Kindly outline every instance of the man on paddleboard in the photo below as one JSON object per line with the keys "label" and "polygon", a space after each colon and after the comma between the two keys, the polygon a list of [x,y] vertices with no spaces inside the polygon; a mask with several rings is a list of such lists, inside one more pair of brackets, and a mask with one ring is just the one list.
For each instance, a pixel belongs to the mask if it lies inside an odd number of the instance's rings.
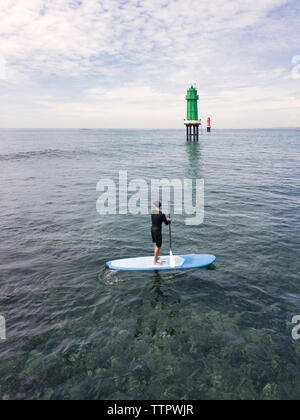
{"label": "man on paddleboard", "polygon": [[155,202],[154,204],[155,210],[153,210],[151,215],[152,221],[152,227],[151,231],[152,235],[152,239],[154,244],[154,265],[157,265],[162,266],[163,264],[159,262],[158,261],[160,251],[162,244],[162,225],[164,222],[167,226],[172,223],[172,219],[170,218],[166,218],[165,214],[162,213],[161,209],[162,205],[161,202]]}

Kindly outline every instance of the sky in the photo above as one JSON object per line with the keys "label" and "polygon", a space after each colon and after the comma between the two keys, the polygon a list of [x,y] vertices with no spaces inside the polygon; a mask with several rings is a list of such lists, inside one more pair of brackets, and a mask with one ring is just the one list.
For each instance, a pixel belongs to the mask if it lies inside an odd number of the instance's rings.
{"label": "sky", "polygon": [[199,95],[199,116],[205,121],[209,115],[215,128],[257,128],[300,127],[300,0],[288,0],[113,0],[0,0],[0,128],[129,128],[156,129],[183,128],[183,121],[186,116],[186,91],[192,85],[196,85]]}

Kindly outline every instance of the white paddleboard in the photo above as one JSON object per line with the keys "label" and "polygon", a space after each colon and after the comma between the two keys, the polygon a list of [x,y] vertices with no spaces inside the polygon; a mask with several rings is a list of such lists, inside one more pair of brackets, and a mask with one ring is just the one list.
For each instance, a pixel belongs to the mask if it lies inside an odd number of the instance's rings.
{"label": "white paddleboard", "polygon": [[206,267],[212,264],[216,261],[216,257],[212,255],[204,254],[199,255],[194,255],[174,256],[175,260],[175,266],[171,265],[170,256],[160,257],[159,261],[164,265],[154,265],[153,263],[154,257],[144,257],[140,258],[126,259],[111,261],[106,264],[109,269],[119,271],[155,271],[168,270],[185,269],[199,268]]}

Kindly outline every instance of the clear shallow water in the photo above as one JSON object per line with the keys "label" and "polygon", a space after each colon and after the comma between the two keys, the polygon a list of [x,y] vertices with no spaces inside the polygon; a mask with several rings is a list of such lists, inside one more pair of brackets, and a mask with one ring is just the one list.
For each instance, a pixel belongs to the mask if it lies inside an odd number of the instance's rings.
{"label": "clear shallow water", "polygon": [[[185,144],[185,131],[39,130],[0,130],[0,137],[0,312],[7,320],[7,341],[0,343],[0,399],[43,399],[73,398],[110,399],[179,399],[300,398],[300,343],[292,340],[292,317],[300,312],[300,249],[299,244],[300,164],[300,130],[215,131],[210,136],[204,135],[199,144]],[[205,178],[205,223],[199,227],[186,227],[182,217],[176,217],[174,225],[174,249],[176,253],[215,253],[218,262],[210,269],[161,273],[113,273],[105,270],[105,262],[111,259],[152,254],[148,216],[100,217],[96,211],[96,183],[103,177],[117,179],[119,170],[127,170],[130,178]],[[163,251],[168,252],[167,236]]]}

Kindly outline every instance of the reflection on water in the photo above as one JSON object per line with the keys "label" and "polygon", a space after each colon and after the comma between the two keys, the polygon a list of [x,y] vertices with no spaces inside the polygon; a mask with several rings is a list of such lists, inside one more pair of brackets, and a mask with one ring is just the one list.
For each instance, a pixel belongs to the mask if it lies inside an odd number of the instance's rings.
{"label": "reflection on water", "polygon": [[198,142],[188,142],[186,143],[186,147],[188,158],[188,162],[189,164],[187,168],[187,177],[190,178],[194,179],[198,179],[202,178],[201,157],[201,140]]}
{"label": "reflection on water", "polygon": [[[144,314],[146,315],[138,317],[135,335],[136,338],[146,336],[148,327],[154,341],[149,343],[152,347],[158,338],[161,338],[176,334],[176,330],[168,324],[168,319],[173,319],[177,316],[180,303],[180,299],[178,296],[174,297],[164,286],[168,285],[169,287],[176,279],[176,275],[171,273],[164,273],[163,277],[160,272],[157,271],[153,273],[153,280],[147,288],[148,290],[147,294],[148,298],[143,300],[144,308]],[[145,306],[149,306],[149,311],[145,310]]]}
{"label": "reflection on water", "polygon": [[169,299],[168,295],[166,291],[163,292],[163,290],[162,286],[167,283],[168,285],[176,281],[176,274],[171,273],[165,273],[165,274],[164,278],[159,271],[155,271],[154,274],[154,280],[151,289],[153,293],[152,298],[152,305],[156,306],[155,305],[162,302],[167,303]]}

